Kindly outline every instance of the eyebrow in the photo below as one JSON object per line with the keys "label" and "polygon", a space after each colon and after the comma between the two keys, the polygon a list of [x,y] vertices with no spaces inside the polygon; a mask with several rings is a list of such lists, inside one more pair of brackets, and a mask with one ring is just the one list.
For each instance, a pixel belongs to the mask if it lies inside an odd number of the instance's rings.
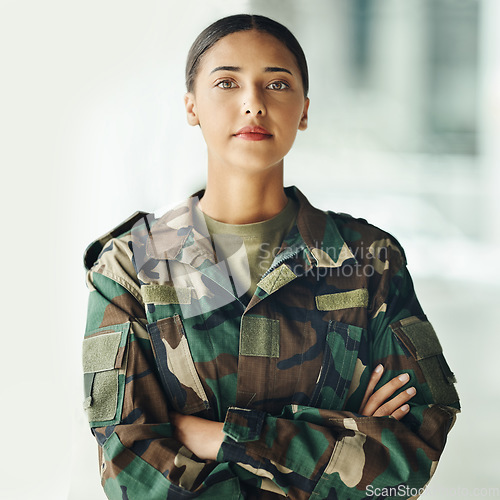
{"label": "eyebrow", "polygon": [[[233,71],[237,72],[241,71],[241,67],[235,66],[220,66],[215,68],[209,73],[212,74],[217,71]],[[289,74],[293,76],[292,72],[289,70],[285,68],[281,67],[276,67],[272,66],[274,67],[265,67],[264,70],[266,72],[284,72]]]}

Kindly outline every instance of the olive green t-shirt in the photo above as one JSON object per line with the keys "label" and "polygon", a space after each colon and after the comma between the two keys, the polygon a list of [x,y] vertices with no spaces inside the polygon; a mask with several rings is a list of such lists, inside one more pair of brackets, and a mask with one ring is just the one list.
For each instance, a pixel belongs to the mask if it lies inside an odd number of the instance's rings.
{"label": "olive green t-shirt", "polygon": [[248,300],[254,293],[258,282],[263,274],[268,270],[281,246],[283,239],[293,227],[299,208],[295,200],[288,198],[288,202],[280,213],[268,220],[247,224],[229,224],[218,221],[203,213],[207,226],[213,241],[218,262],[225,261],[228,266],[238,295],[245,293]]}

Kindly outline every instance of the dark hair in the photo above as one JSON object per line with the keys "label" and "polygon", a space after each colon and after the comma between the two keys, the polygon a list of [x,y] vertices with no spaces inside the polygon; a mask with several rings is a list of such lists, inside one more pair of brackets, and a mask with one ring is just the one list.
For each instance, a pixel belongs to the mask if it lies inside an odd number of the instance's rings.
{"label": "dark hair", "polygon": [[271,35],[283,43],[295,57],[301,74],[304,91],[304,96],[307,97],[309,85],[307,62],[303,51],[299,43],[293,34],[283,25],[267,17],[258,15],[239,14],[230,16],[220,19],[209,26],[200,33],[190,48],[187,59],[185,73],[187,92],[193,91],[195,80],[202,56],[208,50],[219,40],[228,35],[236,32],[252,30],[254,29]]}

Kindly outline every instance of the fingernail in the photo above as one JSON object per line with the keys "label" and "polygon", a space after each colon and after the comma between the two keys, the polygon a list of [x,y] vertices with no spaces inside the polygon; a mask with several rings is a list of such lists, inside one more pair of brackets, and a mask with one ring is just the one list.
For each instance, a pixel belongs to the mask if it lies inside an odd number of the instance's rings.
{"label": "fingernail", "polygon": [[407,382],[409,380],[409,376],[406,372],[405,374],[403,374],[399,376],[399,380],[402,382]]}
{"label": "fingernail", "polygon": [[407,404],[403,405],[400,409],[402,410],[400,411],[407,412],[409,410],[409,406],[410,405]]}
{"label": "fingernail", "polygon": [[413,387],[410,388],[406,390],[406,391],[408,395],[412,395],[416,394],[416,389]]}
{"label": "fingernail", "polygon": [[377,373],[380,373],[382,371],[383,367],[380,363],[375,369],[376,374]]}

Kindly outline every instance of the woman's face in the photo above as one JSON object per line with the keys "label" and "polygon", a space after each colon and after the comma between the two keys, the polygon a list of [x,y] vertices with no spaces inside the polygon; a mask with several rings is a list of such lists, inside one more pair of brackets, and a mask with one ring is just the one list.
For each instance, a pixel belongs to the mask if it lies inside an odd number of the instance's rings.
{"label": "woman's face", "polygon": [[203,55],[194,86],[194,92],[186,93],[185,100],[188,122],[192,125],[200,125],[208,150],[209,166],[250,171],[261,171],[282,165],[282,161],[294,142],[297,131],[307,128],[307,113],[309,101],[304,95],[301,75],[294,56],[283,43],[266,33],[253,30],[234,33],[221,39]]}

